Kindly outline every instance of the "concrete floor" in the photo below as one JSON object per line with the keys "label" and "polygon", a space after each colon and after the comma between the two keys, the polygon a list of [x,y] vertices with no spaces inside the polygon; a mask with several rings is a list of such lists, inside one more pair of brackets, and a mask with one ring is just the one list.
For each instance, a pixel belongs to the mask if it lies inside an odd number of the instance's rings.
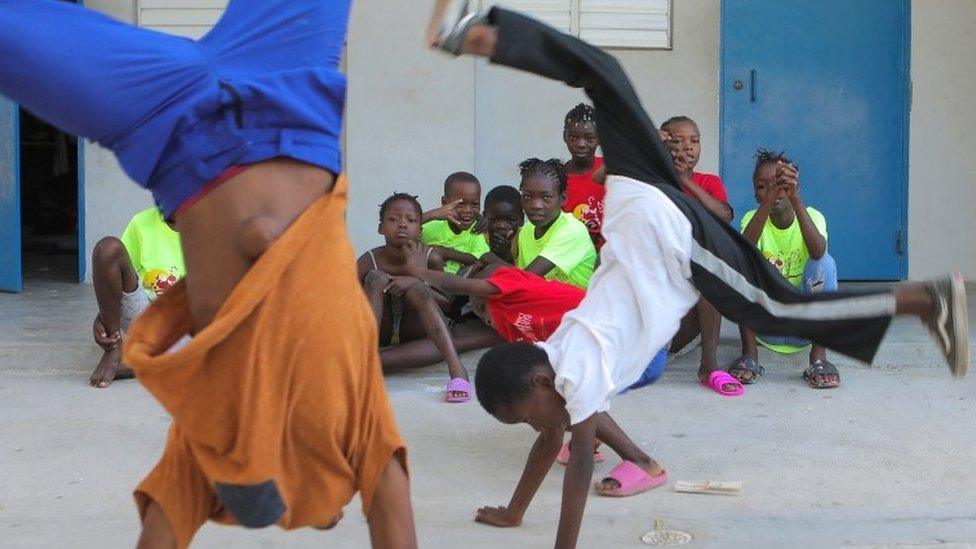
{"label": "concrete floor", "polygon": [[[841,359],[843,384],[837,391],[809,390],[799,376],[804,357],[764,357],[768,374],[741,399],[724,399],[695,384],[697,352],[675,362],[658,384],[617,399],[611,414],[670,472],[671,486],[627,499],[590,497],[579,547],[641,547],[640,536],[662,518],[668,527],[690,533],[695,547],[976,547],[976,404],[973,375],[961,382],[952,379],[917,322],[896,321],[875,367],[858,366]],[[127,547],[138,537],[138,520],[129,493],[159,457],[169,419],[166,414],[135,381],[119,382],[106,391],[88,388],[87,379],[98,353],[90,339],[90,321],[95,309],[89,286],[31,284],[22,296],[0,295],[0,543],[0,547]],[[528,427],[509,427],[493,421],[476,403],[450,405],[440,402],[445,370],[440,366],[389,378],[388,385],[409,448],[418,534],[423,547],[550,547],[554,538],[562,476],[558,468],[546,481],[520,528],[502,531],[471,522],[478,506],[506,504],[534,435]],[[196,538],[197,547],[364,547],[369,543],[365,522],[355,500],[334,532],[264,530],[253,532],[207,524]],[[739,480],[745,484],[742,497],[689,495],[672,492],[674,480]],[[738,353],[734,330],[726,325],[719,357],[729,361]],[[606,473],[616,462],[612,455],[596,472]],[[473,368],[478,354],[468,354],[464,362]]]}

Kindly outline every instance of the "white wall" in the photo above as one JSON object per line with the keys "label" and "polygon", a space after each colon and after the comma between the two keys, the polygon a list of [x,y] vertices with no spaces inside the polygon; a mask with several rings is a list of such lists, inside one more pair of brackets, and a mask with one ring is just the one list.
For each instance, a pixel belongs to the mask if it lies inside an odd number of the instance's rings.
{"label": "white wall", "polygon": [[[110,235],[119,236],[134,213],[153,204],[150,193],[137,186],[126,176],[112,153],[86,140],[84,144],[85,196],[85,226],[87,277],[91,281],[91,250],[102,237]],[[134,0],[85,0],[86,7],[101,11],[123,21],[130,22],[134,21]]]}
{"label": "white wall", "polygon": [[914,0],[912,4],[912,53],[913,107],[911,115],[909,189],[909,275],[915,280],[941,273],[951,266],[958,266],[969,281],[976,278],[976,144],[976,103],[973,98],[976,87],[976,65],[971,58],[976,50],[976,0]]}
{"label": "white wall", "polygon": [[346,113],[345,163],[351,186],[348,218],[353,245],[361,251],[377,244],[378,206],[387,196],[397,191],[419,194],[424,208],[439,205],[444,178],[452,171],[474,169],[474,69],[472,59],[454,59],[431,51],[422,44],[428,16],[427,3],[358,1],[353,6],[346,56],[349,89]]}

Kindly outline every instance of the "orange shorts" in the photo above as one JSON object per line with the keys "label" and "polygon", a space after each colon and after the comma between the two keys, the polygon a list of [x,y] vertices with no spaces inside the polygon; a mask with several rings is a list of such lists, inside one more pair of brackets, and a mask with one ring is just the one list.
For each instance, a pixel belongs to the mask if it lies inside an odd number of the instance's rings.
{"label": "orange shorts", "polygon": [[259,528],[274,523],[286,529],[328,525],[359,490],[367,512],[379,477],[395,455],[406,468],[405,451],[385,389],[377,348],[375,321],[356,277],[354,254],[345,230],[346,182],[341,176],[332,192],[317,201],[258,259],[221,307],[211,324],[178,350],[168,351],[191,330],[185,283],[181,282],[151,304],[127,334],[124,357],[139,379],[174,418],[162,459],[135,492],[142,513],[152,500],[160,506],[174,530],[179,546],[187,546],[200,526],[209,519]]}

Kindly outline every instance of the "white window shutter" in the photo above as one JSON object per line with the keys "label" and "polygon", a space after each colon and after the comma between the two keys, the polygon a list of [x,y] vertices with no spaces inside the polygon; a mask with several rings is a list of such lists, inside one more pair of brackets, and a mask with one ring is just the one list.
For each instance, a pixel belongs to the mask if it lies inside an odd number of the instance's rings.
{"label": "white window shutter", "polygon": [[569,33],[574,31],[573,19],[572,0],[500,0],[496,2],[484,1],[485,7],[495,5],[527,14],[553,27],[562,32]]}
{"label": "white window shutter", "polygon": [[229,0],[138,0],[138,21],[140,26],[164,32],[194,39],[198,39],[208,32],[219,19],[227,5]]}
{"label": "white window shutter", "polygon": [[598,46],[609,48],[646,48],[669,49],[671,45],[671,0],[579,0],[579,38]]}

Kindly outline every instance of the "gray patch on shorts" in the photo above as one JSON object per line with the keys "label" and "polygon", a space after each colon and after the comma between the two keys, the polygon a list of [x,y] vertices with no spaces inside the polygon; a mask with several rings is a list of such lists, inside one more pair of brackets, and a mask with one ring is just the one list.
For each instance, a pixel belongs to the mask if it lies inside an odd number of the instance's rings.
{"label": "gray patch on shorts", "polygon": [[226,509],[240,525],[249,528],[264,528],[275,524],[285,512],[286,508],[273,479],[260,484],[248,485],[235,485],[220,483],[215,484],[216,494]]}

